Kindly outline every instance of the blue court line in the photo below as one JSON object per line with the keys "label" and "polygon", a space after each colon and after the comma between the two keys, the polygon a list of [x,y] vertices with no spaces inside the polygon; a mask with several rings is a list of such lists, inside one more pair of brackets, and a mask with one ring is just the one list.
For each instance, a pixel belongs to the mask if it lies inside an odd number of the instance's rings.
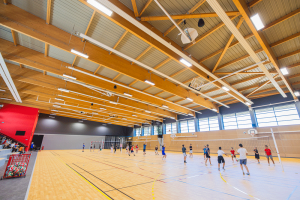
{"label": "blue court line", "polygon": [[216,192],[222,193],[230,196],[236,197],[242,199],[250,200],[251,199],[241,197],[231,194],[216,190],[212,189],[197,185],[189,183],[183,181],[177,180],[179,182],[185,183],[190,185],[198,187],[209,190]]}
{"label": "blue court line", "polygon": [[296,186],[293,191],[292,191],[287,199],[287,200],[291,199],[290,198],[296,190],[298,187],[299,186]]}

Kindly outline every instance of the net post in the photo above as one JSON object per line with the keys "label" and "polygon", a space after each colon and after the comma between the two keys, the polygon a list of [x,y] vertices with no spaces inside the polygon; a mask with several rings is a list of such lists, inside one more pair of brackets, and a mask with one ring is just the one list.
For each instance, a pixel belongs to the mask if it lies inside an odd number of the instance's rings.
{"label": "net post", "polygon": [[281,162],[282,171],[284,171],[284,170],[281,159],[279,151],[277,145],[273,130],[274,129],[270,128],[271,130],[271,132],[274,143],[277,153],[279,160],[280,164]]}

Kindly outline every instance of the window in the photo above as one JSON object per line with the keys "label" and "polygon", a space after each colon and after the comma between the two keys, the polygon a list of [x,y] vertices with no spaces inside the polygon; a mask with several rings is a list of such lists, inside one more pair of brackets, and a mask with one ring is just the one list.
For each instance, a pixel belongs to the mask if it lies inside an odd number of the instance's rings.
{"label": "window", "polygon": [[219,130],[219,125],[218,118],[216,115],[215,117],[201,118],[199,120],[199,128],[200,132],[207,131]]}
{"label": "window", "polygon": [[300,121],[298,113],[294,104],[288,104],[288,105],[269,107],[267,108],[255,109],[255,113],[258,127],[277,126],[281,125],[285,125],[300,124]]}
{"label": "window", "polygon": [[227,130],[231,129],[248,128],[252,128],[252,123],[250,115],[251,114],[247,111],[244,112],[236,113],[225,115],[223,115],[223,119],[224,129]]}
{"label": "window", "polygon": [[147,136],[151,135],[151,127],[149,126],[145,127],[143,127],[144,136]]}
{"label": "window", "polygon": [[180,121],[180,127],[181,133],[195,132],[195,125],[194,120],[188,120],[186,121]]}
{"label": "window", "polygon": [[141,136],[141,128],[136,128],[135,131],[135,136]]}
{"label": "window", "polygon": [[170,123],[166,124],[166,134],[177,133],[176,122],[174,123]]}

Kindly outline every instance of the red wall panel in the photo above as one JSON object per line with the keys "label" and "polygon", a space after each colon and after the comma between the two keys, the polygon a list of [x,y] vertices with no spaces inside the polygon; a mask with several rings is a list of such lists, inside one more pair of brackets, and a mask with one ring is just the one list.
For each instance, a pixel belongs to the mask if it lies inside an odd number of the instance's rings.
{"label": "red wall panel", "polygon": [[[28,107],[10,104],[3,104],[4,106],[0,111],[0,132],[1,132],[27,145],[28,146],[30,145],[38,119],[38,110],[40,109]],[[24,136],[15,135],[16,131],[26,131]]]}

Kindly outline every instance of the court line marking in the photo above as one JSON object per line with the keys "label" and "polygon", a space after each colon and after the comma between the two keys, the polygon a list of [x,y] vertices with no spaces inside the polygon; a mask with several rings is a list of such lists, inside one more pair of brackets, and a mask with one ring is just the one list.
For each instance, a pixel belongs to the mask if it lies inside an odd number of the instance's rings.
{"label": "court line marking", "polygon": [[60,161],[71,169],[78,175],[88,183],[94,188],[98,191],[105,197],[110,200],[113,200],[113,198],[106,194],[101,189],[96,186],[82,175],[78,172],[72,168],[72,167],[65,163],[59,158],[57,157]]}
{"label": "court line marking", "polygon": [[292,192],[290,194],[287,199],[288,200],[289,200],[298,187],[297,185]]}
{"label": "court line marking", "polygon": [[221,173],[220,171],[220,176],[223,181],[227,184],[240,192],[249,196],[258,200],[259,200],[259,199],[243,191],[239,189],[234,186],[233,186],[230,184],[222,177]]}
{"label": "court line marking", "polygon": [[91,175],[101,181],[113,188],[123,194],[131,199],[135,199],[130,196],[121,191],[115,187],[104,181],[98,177],[86,170],[73,163],[72,164],[83,170],[87,173]]}
{"label": "court line marking", "polygon": [[162,173],[161,173],[157,176],[156,177],[153,183],[152,190],[152,194],[154,200],[155,198],[154,193],[154,189],[155,183],[157,179]]}
{"label": "court line marking", "polygon": [[30,188],[32,180],[33,174],[34,172],[37,159],[38,153],[37,153],[35,161],[32,172],[29,183],[28,184],[28,185],[26,193],[24,200],[27,200],[29,195]]}

